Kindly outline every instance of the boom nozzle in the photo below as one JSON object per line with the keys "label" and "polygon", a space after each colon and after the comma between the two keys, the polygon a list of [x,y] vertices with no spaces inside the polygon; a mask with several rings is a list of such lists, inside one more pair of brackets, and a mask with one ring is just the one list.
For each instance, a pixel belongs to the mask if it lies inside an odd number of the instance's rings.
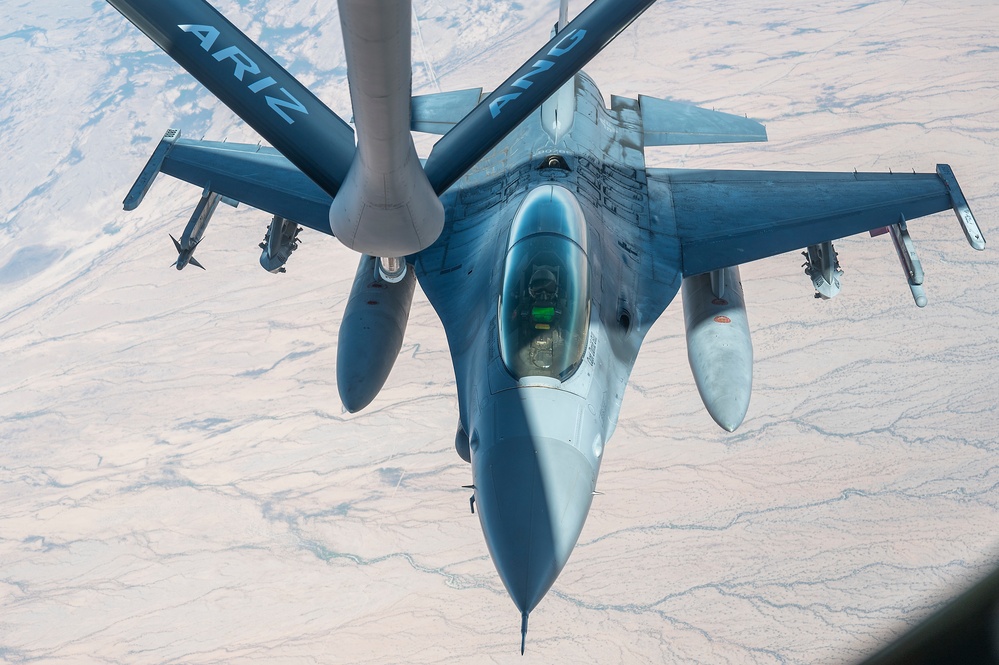
{"label": "boom nozzle", "polygon": [[527,631],[528,627],[529,612],[522,612],[522,619],[521,632],[522,636],[521,649],[521,655],[523,656],[525,652],[526,638]]}

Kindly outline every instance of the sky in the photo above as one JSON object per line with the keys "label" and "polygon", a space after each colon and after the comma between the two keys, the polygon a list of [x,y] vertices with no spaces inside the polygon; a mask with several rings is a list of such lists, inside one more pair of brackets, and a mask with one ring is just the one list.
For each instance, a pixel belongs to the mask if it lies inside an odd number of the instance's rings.
{"label": "sky", "polygon": [[[436,315],[418,290],[403,350],[382,394],[359,415],[343,412],[335,387],[336,337],[357,258],[334,240],[307,231],[284,276],[267,274],[256,261],[269,216],[245,207],[218,211],[197,254],[207,271],[175,271],[169,233],[180,234],[201,192],[161,176],[138,212],[124,213],[120,201],[166,128],[178,127],[185,137],[257,143],[257,137],[103,1],[13,0],[0,7],[0,659],[12,663],[385,663],[511,662],[848,663],[857,661],[999,563],[999,343],[994,248],[974,253],[950,212],[909,224],[926,272],[927,308],[915,308],[888,239],[857,237],[835,243],[845,272],[841,296],[818,302],[794,252],[741,267],[755,356],[754,394],[746,421],[733,435],[719,429],[703,409],[688,368],[679,299],[650,331],[629,384],[617,432],[608,443],[591,513],[570,563],[532,617],[527,656],[519,656],[519,619],[488,557],[477,519],[468,512],[469,467],[454,453],[455,387],[444,335]],[[648,94],[747,115],[768,125],[767,144],[649,149],[649,166],[884,172],[952,166],[988,240],[999,216],[995,155],[999,139],[999,6],[992,2],[693,2],[658,2],[586,68],[606,96]],[[414,93],[495,86],[546,41],[558,3],[414,2]],[[341,115],[351,116],[334,1],[241,0],[213,3]]]}

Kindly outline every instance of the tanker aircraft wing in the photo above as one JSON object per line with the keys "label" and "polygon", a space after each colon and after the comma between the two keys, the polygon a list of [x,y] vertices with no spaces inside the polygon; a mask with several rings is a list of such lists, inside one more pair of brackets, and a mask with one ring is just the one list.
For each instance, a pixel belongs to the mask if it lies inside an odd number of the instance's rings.
{"label": "tanker aircraft wing", "polygon": [[[204,0],[107,0],[274,147],[181,139],[178,130],[167,131],[123,203],[129,211],[139,204],[159,171],[193,184],[203,193],[176,247],[176,268],[201,264],[192,256],[218,203],[245,203],[272,214],[259,262],[269,272],[283,272],[303,226],[333,236],[361,256],[337,336],[336,384],[345,410],[359,412],[378,395],[400,353],[417,279],[442,322],[453,363],[457,394],[456,452],[471,467],[472,510],[477,513],[491,558],[519,613],[522,653],[528,617],[556,580],[578,540],[594,494],[604,449],[614,431],[630,374],[647,332],[682,288],[689,361],[698,390],[712,418],[732,432],[747,414],[752,381],[752,348],[738,265],[804,247],[807,271],[818,298],[837,295],[842,274],[831,241],[865,231],[890,233],[917,305],[925,305],[922,270],[906,220],[953,208],[972,247],[984,249],[984,240],[949,166],[922,174],[708,171],[646,168],[645,147],[766,141],[766,129],[757,121],[672,100],[611,96],[611,106],[581,68],[655,0],[595,0],[570,22],[565,0],[547,43],[487,96],[478,88],[411,97],[411,0],[338,0],[355,131]],[[411,131],[442,133],[425,162],[417,156]]]}

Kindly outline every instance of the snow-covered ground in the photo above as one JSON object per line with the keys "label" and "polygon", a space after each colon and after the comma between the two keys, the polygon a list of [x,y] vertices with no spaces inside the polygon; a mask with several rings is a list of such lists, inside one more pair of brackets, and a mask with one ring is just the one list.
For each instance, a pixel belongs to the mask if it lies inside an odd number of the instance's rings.
{"label": "snow-covered ground", "polygon": [[[168,232],[180,233],[200,192],[162,176],[138,212],[122,213],[120,201],[166,127],[180,127],[186,136],[254,142],[257,138],[103,1],[9,0],[0,7],[0,660],[12,662],[218,663],[549,662],[832,663],[855,661],[999,562],[999,302],[997,250],[971,251],[950,212],[910,224],[927,273],[928,307],[914,307],[888,240],[856,237],[836,244],[846,273],[841,297],[817,302],[795,253],[742,267],[756,354],[755,392],[746,423],[732,436],[715,427],[701,405],[687,366],[679,302],[653,328],[640,357],[580,543],[555,587],[533,614],[526,658],[518,654],[519,620],[488,557],[476,518],[468,513],[469,469],[454,453],[455,388],[442,329],[419,293],[402,355],[382,395],[361,415],[342,412],[334,383],[336,333],[357,258],[333,240],[306,233],[286,275],[268,275],[256,263],[268,216],[252,210],[219,210],[197,255],[209,270],[176,272]],[[988,239],[994,238],[999,209],[999,6],[994,1],[836,0],[822,3],[661,0],[587,68],[606,94],[651,94],[749,115],[768,124],[770,144],[650,150],[650,166],[932,171],[938,161],[952,164]],[[546,40],[558,2],[415,1],[414,84],[418,93],[496,84]],[[333,0],[227,0],[216,4],[344,117],[350,115],[338,20]]]}

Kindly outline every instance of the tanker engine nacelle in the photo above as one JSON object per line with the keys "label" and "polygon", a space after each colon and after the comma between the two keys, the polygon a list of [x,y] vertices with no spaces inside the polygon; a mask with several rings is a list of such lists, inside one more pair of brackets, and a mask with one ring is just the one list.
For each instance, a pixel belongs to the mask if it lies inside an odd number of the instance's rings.
{"label": "tanker engine nacelle", "polygon": [[710,415],[724,430],[733,431],[743,422],[748,409],[752,385],[753,353],[740,276],[738,267],[730,267],[709,273],[683,278],[682,295],[689,363],[701,398]]}

